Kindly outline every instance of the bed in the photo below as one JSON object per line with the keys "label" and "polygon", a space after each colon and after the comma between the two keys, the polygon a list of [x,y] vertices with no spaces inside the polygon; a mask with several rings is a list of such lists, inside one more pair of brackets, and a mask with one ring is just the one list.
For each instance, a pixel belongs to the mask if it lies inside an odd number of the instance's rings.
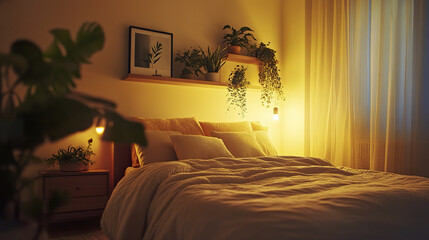
{"label": "bed", "polygon": [[103,214],[101,225],[104,233],[111,239],[285,239],[429,239],[429,179],[421,177],[333,166],[328,162],[321,159],[289,156],[232,157],[221,157],[201,159],[194,158],[185,160],[150,163],[130,172],[123,179],[119,171],[130,165],[130,146],[122,145],[115,145],[115,168],[119,169],[115,178],[120,180],[114,190]]}

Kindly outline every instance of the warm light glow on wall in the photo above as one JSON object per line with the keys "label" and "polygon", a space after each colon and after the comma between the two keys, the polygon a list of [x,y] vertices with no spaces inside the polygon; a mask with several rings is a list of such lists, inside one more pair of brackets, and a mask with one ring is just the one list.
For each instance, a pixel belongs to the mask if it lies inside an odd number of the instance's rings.
{"label": "warm light glow on wall", "polygon": [[276,106],[273,110],[273,120],[279,120],[278,108]]}

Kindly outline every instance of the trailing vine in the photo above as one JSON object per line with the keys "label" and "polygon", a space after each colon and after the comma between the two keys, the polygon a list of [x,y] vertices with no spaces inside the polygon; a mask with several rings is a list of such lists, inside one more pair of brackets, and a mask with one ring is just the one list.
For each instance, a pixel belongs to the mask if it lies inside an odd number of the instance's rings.
{"label": "trailing vine", "polygon": [[261,95],[261,100],[262,106],[269,108],[273,100],[274,99],[278,101],[284,101],[285,99],[279,71],[277,64],[276,51],[268,47],[269,43],[265,44],[261,42],[259,46],[254,46],[253,53],[260,61],[259,72],[259,82],[262,86]]}
{"label": "trailing vine", "polygon": [[244,118],[247,112],[247,103],[246,98],[247,88],[250,84],[245,75],[247,68],[241,65],[241,66],[237,65],[230,74],[228,80],[228,85],[227,89],[228,93],[227,104],[228,102],[227,112],[233,107],[234,109],[239,108],[240,110],[238,114],[243,118]]}

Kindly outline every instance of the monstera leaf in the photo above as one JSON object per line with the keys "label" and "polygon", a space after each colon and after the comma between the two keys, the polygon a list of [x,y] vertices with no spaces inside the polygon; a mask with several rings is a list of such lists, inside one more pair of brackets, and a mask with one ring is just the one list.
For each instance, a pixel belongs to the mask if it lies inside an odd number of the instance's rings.
{"label": "monstera leaf", "polygon": [[[114,111],[106,110],[105,119],[106,117],[106,125],[105,130],[103,136],[103,140],[116,142],[127,143],[131,141],[143,145],[141,146],[146,146],[147,144],[146,138],[140,133],[144,132],[143,125],[137,122],[132,121],[125,119],[115,112]],[[131,131],[123,131],[126,129]]]}
{"label": "monstera leaf", "polygon": [[[46,51],[42,51],[36,44],[27,40],[19,40],[13,43],[9,53],[0,53],[0,180],[3,184],[0,190],[0,217],[4,216],[6,207],[11,201],[19,199],[18,195],[21,189],[27,185],[21,175],[31,160],[38,158],[32,155],[35,148],[47,140],[52,141],[58,140],[74,133],[88,129],[99,119],[104,119],[107,124],[103,139],[110,141],[115,141],[131,143],[135,142],[145,146],[146,142],[143,127],[140,123],[130,121],[114,111],[116,105],[108,100],[75,92],[76,79],[81,77],[80,65],[89,63],[89,58],[95,53],[103,48],[105,38],[102,28],[96,23],[84,23],[78,31],[76,38],[72,38],[70,32],[65,29],[54,29],[50,32],[54,38]],[[37,210],[28,215],[35,217],[40,215],[41,211]],[[58,206],[57,201],[53,201],[48,207],[53,208]],[[24,94],[18,94],[16,89],[25,90]],[[19,202],[15,202],[15,206],[19,206]],[[14,74],[9,74],[12,70]],[[35,206],[30,205],[30,209]]]}

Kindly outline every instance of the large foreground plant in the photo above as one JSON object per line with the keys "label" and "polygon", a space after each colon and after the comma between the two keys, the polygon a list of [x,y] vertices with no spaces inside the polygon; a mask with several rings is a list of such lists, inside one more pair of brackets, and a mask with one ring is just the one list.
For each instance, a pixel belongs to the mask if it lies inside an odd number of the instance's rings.
{"label": "large foreground plant", "polygon": [[[95,23],[84,23],[73,40],[68,30],[62,29],[51,30],[54,40],[44,52],[33,42],[25,40],[19,40],[13,43],[9,53],[0,53],[0,183],[0,218],[6,217],[6,206],[14,202],[15,218],[19,218],[20,192],[32,181],[22,177],[22,173],[32,160],[37,159],[34,153],[35,148],[47,141],[55,141],[77,132],[90,128],[96,120],[103,119],[106,123],[103,139],[108,141],[125,142],[134,142],[146,145],[142,124],[126,120],[114,111],[115,106],[113,102],[79,93],[73,90],[76,86],[75,80],[81,77],[80,68],[82,64],[89,63],[89,58],[96,52],[102,49],[104,42],[104,34],[101,27]],[[26,206],[31,206],[29,215],[39,220],[43,212],[41,200],[33,200]],[[54,199],[48,205],[52,208],[58,205]]]}

